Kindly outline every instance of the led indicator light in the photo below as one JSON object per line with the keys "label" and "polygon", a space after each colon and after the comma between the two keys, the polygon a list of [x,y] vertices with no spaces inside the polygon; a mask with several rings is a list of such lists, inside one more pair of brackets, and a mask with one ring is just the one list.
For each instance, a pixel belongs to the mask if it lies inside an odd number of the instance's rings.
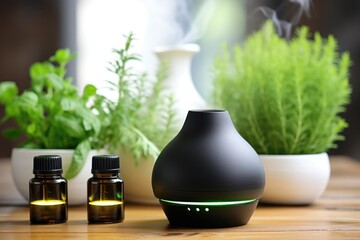
{"label": "led indicator light", "polygon": [[235,205],[251,203],[256,201],[257,199],[244,200],[238,201],[232,201],[214,202],[188,202],[176,201],[161,199],[161,201],[167,203],[171,204],[197,206],[224,206]]}

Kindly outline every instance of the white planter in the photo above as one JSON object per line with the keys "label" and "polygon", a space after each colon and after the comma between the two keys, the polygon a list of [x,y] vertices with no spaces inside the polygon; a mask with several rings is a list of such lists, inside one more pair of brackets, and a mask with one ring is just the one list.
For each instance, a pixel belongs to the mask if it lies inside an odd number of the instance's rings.
{"label": "white planter", "polygon": [[[63,175],[64,176],[68,170],[70,166],[72,156],[74,151],[65,149],[26,149],[16,148],[12,150],[11,163],[11,169],[14,182],[17,188],[23,197],[28,200],[29,180],[34,177],[33,170],[33,160],[34,156],[41,155],[59,155],[62,157]],[[85,204],[87,201],[87,180],[92,176],[91,171],[91,162],[92,156],[96,155],[105,154],[105,151],[100,151],[92,150],[89,154],[86,160],[86,164],[78,175],[72,179],[68,180],[68,201],[69,205],[76,205]]]}
{"label": "white planter", "polygon": [[120,153],[120,164],[121,162],[120,174],[124,182],[125,188],[125,201],[140,203],[145,204],[159,204],[158,199],[154,196],[151,183],[152,176],[152,172],[155,162],[153,159],[149,158],[145,159],[141,159],[137,165],[130,153],[125,151]]}
{"label": "white planter", "polygon": [[320,154],[296,155],[260,155],[264,167],[266,178],[265,190],[260,200],[261,202],[275,204],[300,205],[310,204],[320,197],[324,191],[328,183],[330,175],[330,165],[327,153],[322,153]]}

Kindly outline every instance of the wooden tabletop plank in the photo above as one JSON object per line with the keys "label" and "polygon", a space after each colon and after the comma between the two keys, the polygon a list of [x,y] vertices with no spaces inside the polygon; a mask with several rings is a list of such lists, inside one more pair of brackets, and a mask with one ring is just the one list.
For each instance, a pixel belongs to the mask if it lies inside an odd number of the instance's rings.
{"label": "wooden tabletop plank", "polygon": [[29,225],[29,208],[25,206],[0,206],[0,239],[68,239],[98,239],[102,240],[113,239],[134,239],[138,238],[155,239],[162,237],[170,239],[288,239],[360,239],[360,164],[348,158],[336,157],[332,159],[332,174],[328,188],[322,197],[311,206],[302,206],[298,207],[261,205],[257,208],[249,223],[245,226],[229,228],[203,229],[183,228],[177,228],[170,226],[159,205],[148,206],[144,205],[126,204],[125,221],[121,223],[111,224],[88,224],[86,218],[86,206],[69,208],[69,221],[63,224],[47,225]]}

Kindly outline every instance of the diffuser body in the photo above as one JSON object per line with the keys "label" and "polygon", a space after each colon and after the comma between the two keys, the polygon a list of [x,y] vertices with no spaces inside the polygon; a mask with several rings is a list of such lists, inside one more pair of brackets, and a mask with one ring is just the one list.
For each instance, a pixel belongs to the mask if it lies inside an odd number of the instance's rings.
{"label": "diffuser body", "polygon": [[169,221],[172,225],[190,227],[226,227],[243,225],[247,223],[256,207],[265,185],[265,178],[262,164],[256,152],[239,134],[236,130],[227,111],[217,110],[205,110],[201,111],[189,111],[183,127],[178,134],[164,149],[159,156],[154,166],[152,177],[152,184],[154,195],[158,198]]}

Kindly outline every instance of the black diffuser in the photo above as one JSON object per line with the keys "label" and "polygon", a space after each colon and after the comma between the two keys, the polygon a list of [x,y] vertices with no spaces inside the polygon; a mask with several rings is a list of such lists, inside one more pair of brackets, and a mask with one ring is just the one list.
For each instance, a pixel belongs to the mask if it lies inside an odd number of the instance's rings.
{"label": "black diffuser", "polygon": [[260,159],[254,150],[239,134],[236,130],[227,111],[217,110],[205,110],[201,111],[189,111],[183,127],[178,134],[164,149],[159,156],[154,167],[152,177],[152,185],[155,196],[159,199],[162,207],[170,223],[175,226],[192,227],[229,227],[243,225],[247,223],[252,215],[263,192],[265,181],[264,171]]}

